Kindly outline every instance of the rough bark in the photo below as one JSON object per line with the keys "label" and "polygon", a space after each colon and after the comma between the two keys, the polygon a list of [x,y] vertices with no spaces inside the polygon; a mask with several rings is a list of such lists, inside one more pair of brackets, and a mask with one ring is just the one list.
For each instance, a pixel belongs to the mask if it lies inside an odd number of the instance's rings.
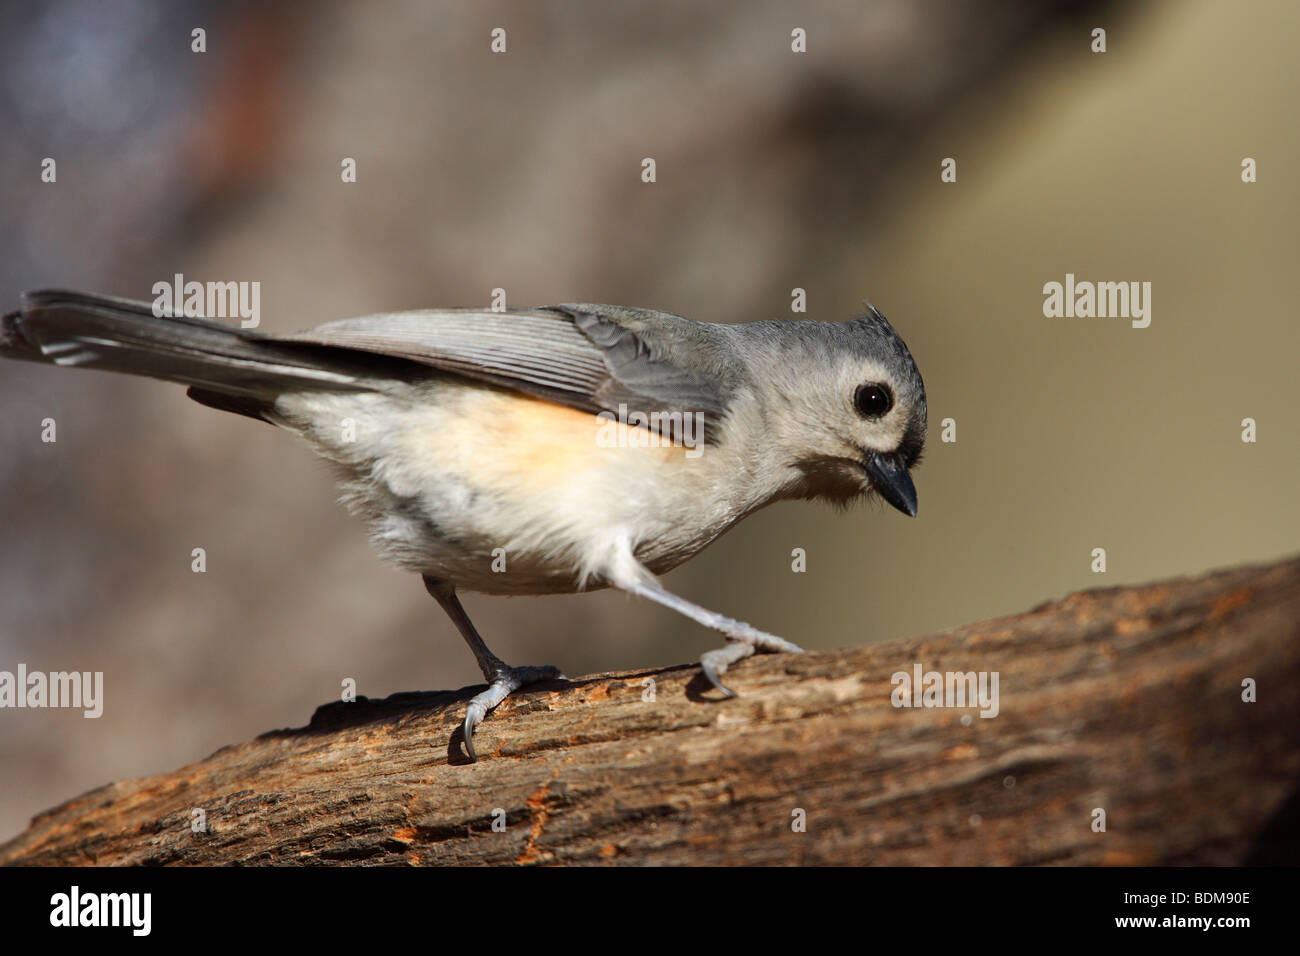
{"label": "rough bark", "polygon": [[[539,688],[506,701],[479,729],[480,763],[464,764],[456,729],[469,691],[403,695],[322,706],[306,728],[271,732],[172,773],[104,786],[39,815],[26,832],[0,848],[0,862],[12,864],[493,864],[506,863],[683,864],[1223,864],[1295,861],[1300,727],[1300,559],[1140,587],[1086,591],[1022,614],[915,639],[835,652],[753,658],[730,672],[739,699],[717,701],[692,666],[604,675]],[[999,714],[983,719],[974,708],[893,707],[891,674],[926,670],[999,673]],[[195,808],[206,812],[207,832],[191,832]],[[1258,703],[1242,700],[1247,677],[1258,686]],[[1105,832],[1094,830],[1097,809],[1105,811]],[[807,816],[804,833],[793,827],[799,809]]]}

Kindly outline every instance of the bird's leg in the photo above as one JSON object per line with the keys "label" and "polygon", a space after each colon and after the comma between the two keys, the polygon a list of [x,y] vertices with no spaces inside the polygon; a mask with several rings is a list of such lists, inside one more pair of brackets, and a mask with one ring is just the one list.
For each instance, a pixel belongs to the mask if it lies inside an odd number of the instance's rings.
{"label": "bird's leg", "polygon": [[557,679],[566,679],[557,667],[549,666],[511,667],[492,653],[474,627],[455,593],[455,587],[425,575],[423,579],[428,591],[438,602],[451,619],[472,651],[489,686],[486,690],[473,698],[468,705],[462,729],[466,753],[472,763],[477,759],[473,744],[474,730],[487,714],[513,692],[528,684]]}
{"label": "bird's leg", "polygon": [[638,566],[640,573],[625,576],[623,581],[614,580],[615,585],[631,593],[651,599],[725,635],[729,643],[725,647],[706,652],[700,659],[701,669],[711,684],[728,697],[737,696],[718,678],[729,666],[757,652],[787,652],[802,653],[802,648],[781,638],[759,630],[746,623],[735,620],[697,605],[664,589],[649,571]]}

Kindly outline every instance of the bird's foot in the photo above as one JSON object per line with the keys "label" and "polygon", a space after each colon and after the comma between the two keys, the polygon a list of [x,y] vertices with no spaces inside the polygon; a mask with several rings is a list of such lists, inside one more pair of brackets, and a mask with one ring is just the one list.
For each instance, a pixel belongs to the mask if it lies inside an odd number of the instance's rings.
{"label": "bird's foot", "polygon": [[735,693],[722,683],[719,676],[727,670],[729,666],[757,653],[803,653],[803,648],[781,638],[742,624],[734,634],[727,634],[729,643],[725,647],[706,652],[699,661],[705,677],[726,697],[736,697]]}
{"label": "bird's foot", "polygon": [[462,728],[464,747],[470,762],[476,762],[477,758],[473,743],[474,730],[483,721],[487,714],[512,693],[526,685],[551,680],[568,680],[555,666],[532,666],[514,667],[501,664],[493,669],[487,690],[475,696],[468,705]]}

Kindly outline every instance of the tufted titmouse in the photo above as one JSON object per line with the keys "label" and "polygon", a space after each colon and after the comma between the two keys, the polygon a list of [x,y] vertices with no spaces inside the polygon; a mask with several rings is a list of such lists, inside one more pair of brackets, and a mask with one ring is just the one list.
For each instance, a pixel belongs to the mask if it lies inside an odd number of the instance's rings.
{"label": "tufted titmouse", "polygon": [[686,601],[662,588],[655,576],[687,560],[748,514],[778,499],[803,498],[845,503],[873,491],[903,513],[916,515],[916,494],[909,472],[921,454],[927,429],[923,381],[904,343],[875,308],[847,323],[763,321],[736,325],[701,323],[670,313],[602,305],[573,304],[518,311],[442,310],[384,314],[333,322],[297,335],[268,335],[187,315],[156,314],[153,305],[70,292],[27,293],[22,308],[0,320],[0,356],[138,374],[186,384],[189,396],[202,404],[256,418],[296,433],[339,468],[346,505],[369,521],[373,544],[383,557],[419,574],[469,645],[489,685],[469,703],[462,728],[466,753],[475,760],[472,736],[488,712],[524,684],[563,677],[555,667],[510,667],[489,651],[457,599],[457,588],[496,594],[562,593],[611,586],[654,600],[724,634],[728,644],[701,656],[702,672],[729,697],[718,675],[753,652],[800,651],[797,645]]}

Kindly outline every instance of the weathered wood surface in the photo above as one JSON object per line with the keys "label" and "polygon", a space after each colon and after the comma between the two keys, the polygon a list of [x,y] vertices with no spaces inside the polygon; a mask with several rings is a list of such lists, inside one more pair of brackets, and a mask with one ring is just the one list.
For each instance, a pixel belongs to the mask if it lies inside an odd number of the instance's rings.
{"label": "weathered wood surface", "polygon": [[[478,730],[479,764],[460,764],[455,730],[469,692],[416,694],[321,707],[307,728],[269,733],[172,773],[103,786],[36,817],[28,830],[0,849],[0,862],[12,864],[797,864],[1224,864],[1283,861],[1292,852],[1300,765],[1300,559],[1138,588],[1091,590],[1029,612],[926,637],[836,652],[750,659],[729,674],[740,699],[715,701],[693,666],[605,675],[548,686],[506,701]],[[980,718],[973,709],[895,708],[890,675],[918,664],[930,671],[998,671],[1001,709],[995,718]],[[191,832],[192,809],[205,810],[208,832]],[[1245,678],[1258,682],[1258,703],[1242,701]],[[1105,833],[1092,829],[1096,807],[1106,811]],[[806,833],[792,829],[796,809],[806,812]],[[654,700],[646,700],[646,678],[655,681]]]}

